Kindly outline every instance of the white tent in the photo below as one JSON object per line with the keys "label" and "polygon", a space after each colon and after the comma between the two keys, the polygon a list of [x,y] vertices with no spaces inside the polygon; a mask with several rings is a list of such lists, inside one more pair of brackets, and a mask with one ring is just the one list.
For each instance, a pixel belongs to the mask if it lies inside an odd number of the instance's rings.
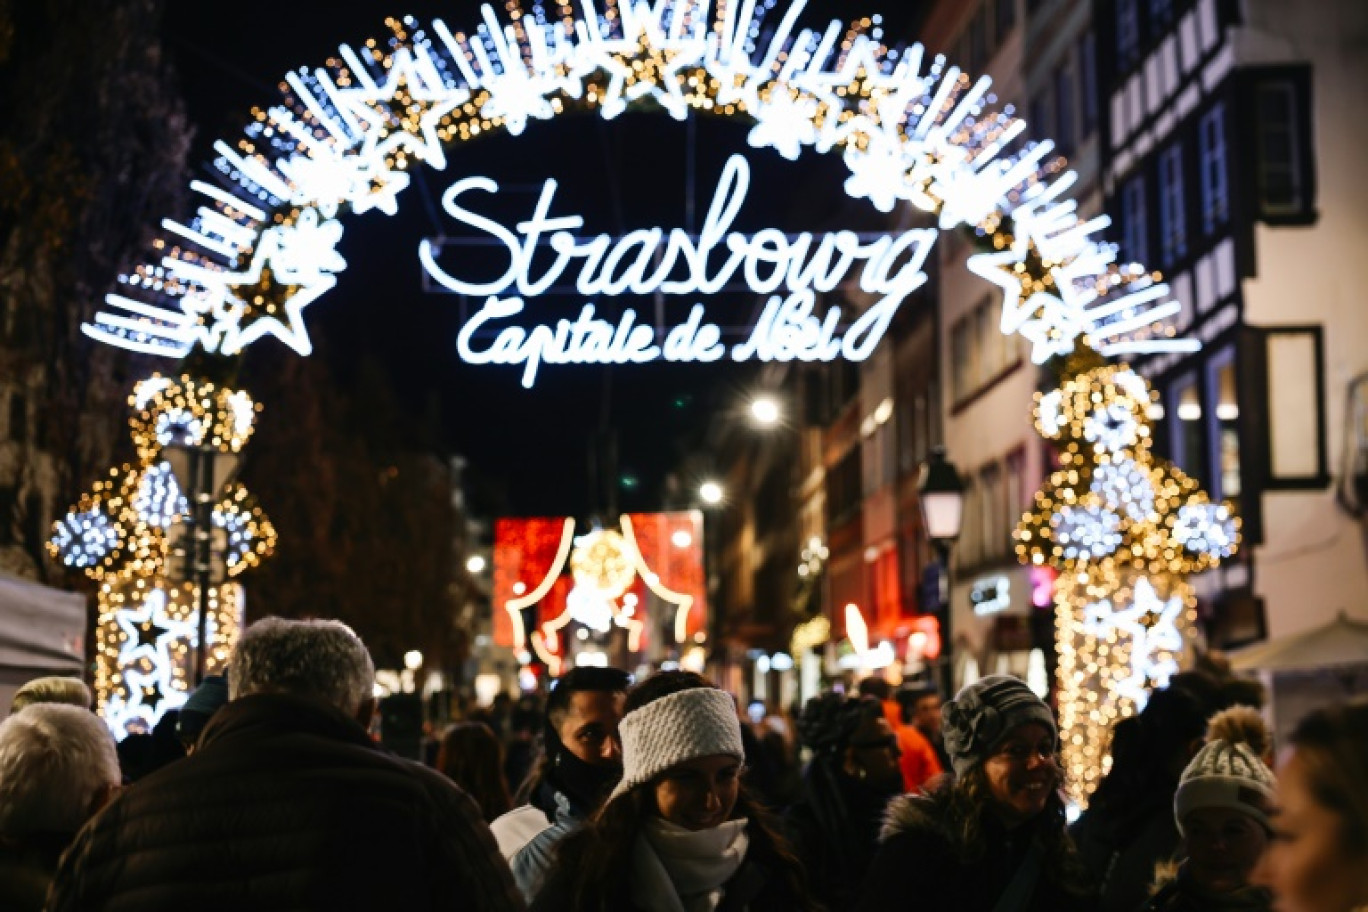
{"label": "white tent", "polygon": [[81,676],[83,671],[87,610],[86,597],[0,574],[0,718],[7,714],[13,692],[26,681],[43,675],[58,674]]}
{"label": "white tent", "polygon": [[1247,673],[1257,673],[1270,695],[1269,713],[1276,741],[1282,743],[1300,719],[1314,709],[1343,700],[1368,688],[1368,621],[1350,618],[1341,612],[1334,622],[1233,652],[1229,656],[1235,669]]}

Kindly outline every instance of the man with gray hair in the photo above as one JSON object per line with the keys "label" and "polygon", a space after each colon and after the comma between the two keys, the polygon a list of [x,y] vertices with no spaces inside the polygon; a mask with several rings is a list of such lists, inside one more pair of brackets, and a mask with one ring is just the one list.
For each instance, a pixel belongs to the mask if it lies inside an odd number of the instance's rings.
{"label": "man with gray hair", "polygon": [[194,754],[147,777],[113,803],[79,837],[62,861],[48,902],[51,912],[136,908],[143,912],[190,909],[295,909],[514,910],[523,903],[475,803],[441,774],[383,751],[366,733],[374,709],[372,660],[358,636],[338,621],[266,618],[244,631],[229,665],[229,703],[213,715],[201,734]]}
{"label": "man with gray hair", "polygon": [[111,733],[100,719],[83,707],[53,703],[32,704],[0,723],[0,910],[41,910],[60,856],[84,823],[109,800],[120,784],[120,770]]}

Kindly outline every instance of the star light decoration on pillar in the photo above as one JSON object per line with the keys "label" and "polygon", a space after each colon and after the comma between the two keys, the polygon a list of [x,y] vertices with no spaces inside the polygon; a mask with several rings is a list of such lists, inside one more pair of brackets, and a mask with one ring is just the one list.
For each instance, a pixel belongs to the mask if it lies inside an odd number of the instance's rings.
{"label": "star light decoration on pillar", "polygon": [[[139,383],[130,399],[130,424],[137,462],[112,469],[108,479],[96,483],[67,516],[56,522],[48,547],[53,557],[99,581],[95,682],[99,710],[116,735],[152,728],[166,710],[182,705],[190,690],[197,637],[195,585],[166,579],[174,530],[187,518],[189,506],[164,455],[169,444],[205,445],[222,452],[239,452],[252,435],[257,407],[248,394],[184,376],[178,379],[155,376]],[[211,518],[222,539],[221,557],[230,580],[273,552],[276,533],[246,488],[233,482],[216,493]],[[209,592],[207,669],[211,674],[224,667],[242,617],[242,592],[238,583],[225,580]]]}
{"label": "star light decoration on pillar", "polygon": [[920,46],[888,47],[877,15],[815,29],[797,27],[807,2],[645,0],[522,5],[510,0],[502,17],[487,5],[472,32],[453,31],[443,20],[389,19],[386,38],[342,47],[326,64],[287,72],[279,102],[256,110],[242,137],[214,144],[213,180],[191,182],[201,204],[187,223],[166,219],[150,259],[119,278],[122,286],[82,330],[94,339],[142,352],[181,358],[195,347],[230,355],[269,335],[304,355],[312,350],[302,312],[334,285],[345,264],[336,251],[343,216],[376,210],[392,215],[417,162],[442,171],[459,143],[502,130],[518,135],[530,125],[575,110],[610,119],[635,106],[656,106],[677,119],[699,111],[749,119],[749,144],[794,159],[805,149],[840,154],[851,173],[845,190],[887,212],[905,200],[936,215],[940,228],[973,231],[990,250],[970,258],[970,268],[1004,290],[1003,331],[1027,336],[1037,362],[1067,351],[1085,334],[1106,354],[1190,350],[1196,343],[1175,338],[1165,322],[1181,309],[1165,284],[1136,264],[1117,263],[1114,248],[1100,240],[1106,217],[1083,221],[1064,194],[1075,182],[1046,141],[1014,147],[1026,126],[1008,105],[998,108],[989,78],[973,78]]}
{"label": "star light decoration on pillar", "polygon": [[1023,517],[1015,532],[1017,554],[1024,563],[1049,566],[1058,571],[1054,592],[1059,646],[1058,701],[1063,755],[1071,798],[1083,805],[1105,769],[1107,735],[1114,722],[1143,708],[1153,687],[1163,687],[1179,668],[1195,618],[1195,595],[1186,578],[1231,556],[1239,545],[1239,522],[1228,506],[1213,503],[1190,476],[1152,456],[1148,410],[1153,398],[1147,383],[1126,365],[1098,366],[1099,357],[1081,349],[1065,363],[1065,379],[1057,389],[1037,396],[1035,415],[1039,433],[1060,445],[1059,467],[1036,495],[1034,509]]}

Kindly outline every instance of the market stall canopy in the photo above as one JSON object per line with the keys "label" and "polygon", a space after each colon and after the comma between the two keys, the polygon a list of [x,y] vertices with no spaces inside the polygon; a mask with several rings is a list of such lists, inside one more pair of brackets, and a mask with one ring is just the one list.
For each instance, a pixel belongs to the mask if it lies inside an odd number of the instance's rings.
{"label": "market stall canopy", "polygon": [[8,678],[15,674],[64,673],[80,674],[83,667],[87,606],[83,596],[0,574],[0,674]]}
{"label": "market stall canopy", "polygon": [[1341,612],[1335,620],[1323,626],[1230,653],[1231,663],[1236,670],[1275,672],[1310,671],[1355,665],[1368,665],[1368,621],[1353,620]]}

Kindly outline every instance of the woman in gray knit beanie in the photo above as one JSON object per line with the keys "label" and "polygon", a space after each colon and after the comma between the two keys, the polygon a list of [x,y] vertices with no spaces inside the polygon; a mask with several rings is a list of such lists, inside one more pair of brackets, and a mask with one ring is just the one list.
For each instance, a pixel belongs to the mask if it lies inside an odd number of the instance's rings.
{"label": "woman in gray knit beanie", "polygon": [[889,805],[880,847],[868,874],[859,910],[913,909],[931,912],[1089,912],[1096,904],[1065,828],[1065,814],[1060,789],[1064,777],[1057,760],[1058,734],[1052,710],[1019,679],[994,674],[967,686],[942,709],[944,741],[954,769],[954,778],[945,777],[930,793],[898,797]]}
{"label": "woman in gray knit beanie", "polygon": [[740,781],[745,756],[734,698],[691,671],[660,672],[628,691],[621,726],[623,778],[589,824],[560,843],[557,858],[531,907],[532,912],[734,912],[770,910],[812,910],[799,866],[763,809],[750,799]]}

